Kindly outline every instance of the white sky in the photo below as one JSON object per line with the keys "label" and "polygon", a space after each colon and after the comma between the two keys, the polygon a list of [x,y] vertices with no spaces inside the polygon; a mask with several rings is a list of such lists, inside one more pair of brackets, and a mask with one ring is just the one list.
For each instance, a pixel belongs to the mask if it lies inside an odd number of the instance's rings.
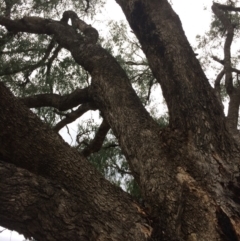
{"label": "white sky", "polygon": [[[202,35],[206,31],[207,31],[210,23],[211,15],[211,7],[212,1],[206,0],[199,0],[195,1],[191,0],[172,0],[174,10],[176,11],[180,18],[182,22],[183,27],[188,39],[192,46],[194,45],[196,35],[198,34]],[[104,15],[109,17],[109,19],[117,19],[119,20],[125,18],[125,17],[121,11],[120,7],[112,0],[108,0],[106,13]],[[15,232],[10,232],[7,230],[0,233],[0,241],[20,241],[24,240],[24,237],[19,235]],[[75,125],[72,125],[69,127],[73,132],[76,127],[72,127]],[[65,127],[61,133],[62,134],[66,133],[66,129]],[[0,226],[0,231],[3,230]],[[206,10],[203,10],[205,6]]]}

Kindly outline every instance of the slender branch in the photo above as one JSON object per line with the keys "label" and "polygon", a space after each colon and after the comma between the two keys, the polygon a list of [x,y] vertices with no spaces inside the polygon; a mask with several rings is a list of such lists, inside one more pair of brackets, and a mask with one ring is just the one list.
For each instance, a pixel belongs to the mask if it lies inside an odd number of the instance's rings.
{"label": "slender branch", "polygon": [[[71,134],[70,133],[69,127],[67,126],[66,125],[67,132],[69,136],[71,139],[71,143],[73,142],[73,139]],[[70,145],[71,145],[71,144],[70,144]]]}
{"label": "slender branch", "polygon": [[42,94],[21,98],[19,98],[24,104],[30,108],[47,107],[52,107],[56,108],[61,111],[64,111],[70,109],[79,105],[80,104],[86,103],[92,101],[92,100],[89,93],[89,87],[82,89],[77,89],[70,94],[65,95],[63,96],[56,94]]}
{"label": "slender branch", "polygon": [[31,72],[44,64],[44,63],[49,56],[51,52],[54,47],[55,43],[55,41],[56,40],[52,39],[49,44],[43,57],[39,62],[33,65],[28,65],[18,69],[13,69],[9,68],[5,69],[1,74],[0,72],[0,76],[7,75],[15,74],[23,71],[28,70]]}
{"label": "slender branch", "polygon": [[234,72],[238,74],[240,74],[240,70],[239,70],[235,68],[230,69],[233,71],[231,72]]}
{"label": "slender branch", "polygon": [[46,80],[46,81],[49,85],[51,92],[52,94],[53,92],[53,88],[51,80],[50,82],[51,69],[53,61],[55,60],[58,55],[59,51],[63,48],[59,45],[55,50],[53,53],[53,54],[49,60],[47,64]]}
{"label": "slender branch", "polygon": [[153,82],[155,78],[154,77],[150,79],[149,84],[148,92],[147,99],[145,100],[149,101],[151,93],[151,89],[153,85]]}
{"label": "slender branch", "polygon": [[85,9],[86,14],[87,12],[90,7],[90,0],[85,0],[87,5]]}
{"label": "slender branch", "polygon": [[120,168],[118,164],[117,166],[116,162],[115,164],[109,165],[111,167],[117,170],[119,173],[124,174],[132,175],[132,172],[130,171],[126,171]]}
{"label": "slender branch", "polygon": [[[137,48],[142,50],[141,44],[140,46],[139,43],[136,41],[129,40],[130,42],[131,43],[137,47]],[[131,31],[132,33],[134,32],[132,31]]]}
{"label": "slender branch", "polygon": [[215,80],[214,87],[216,91],[220,94],[220,83],[225,73],[224,68],[218,75],[216,79]]}
{"label": "slender branch", "polygon": [[149,67],[145,69],[141,72],[143,73],[137,74],[130,79],[131,80],[135,80],[133,79],[137,78],[136,81],[138,81],[141,77],[145,75],[149,69]]}
{"label": "slender branch", "polygon": [[110,127],[106,120],[103,120],[103,121],[100,126],[96,134],[94,139],[91,142],[82,152],[82,154],[86,157],[90,155],[92,153],[99,151],[101,148],[105,138],[107,134],[110,129]]}
{"label": "slender branch", "polygon": [[118,147],[119,145],[115,143],[111,143],[113,144],[109,144],[105,146],[103,146],[104,149],[115,148],[113,147]]}
{"label": "slender branch", "polygon": [[138,63],[136,62],[130,61],[126,61],[125,64],[130,65],[136,65],[141,66],[144,65],[142,66],[147,66],[149,65],[145,62]]}
{"label": "slender branch", "polygon": [[91,131],[89,130],[84,130],[86,131],[82,131],[77,134],[76,138],[76,142],[78,143],[77,147],[81,146],[83,144],[86,146],[90,144],[88,142],[83,139],[84,140],[81,139],[83,135],[84,136],[86,134],[87,134]]}
{"label": "slender branch", "polygon": [[224,26],[224,27],[227,31],[227,35],[224,46],[224,61],[225,79],[226,89],[228,94],[230,95],[234,90],[234,86],[233,85],[231,67],[232,69],[231,62],[231,50],[230,50],[233,39],[234,33],[234,29],[230,21],[229,20],[222,11],[218,8],[218,4],[214,3],[212,6],[212,9],[215,15],[217,16]]}
{"label": "slender branch", "polygon": [[[221,64],[224,65],[224,60],[220,60],[219,58],[215,56],[211,56],[212,58],[212,59]],[[231,66],[231,72],[236,72],[234,73],[240,74],[240,70],[239,70],[235,68],[232,68]]]}
{"label": "slender branch", "polygon": [[62,112],[55,109],[54,108],[53,112],[60,116],[66,117],[69,113],[67,113],[67,114]]}
{"label": "slender branch", "polygon": [[233,133],[238,133],[237,129],[239,110],[240,100],[240,96],[238,92],[238,89],[233,86],[233,81],[232,74],[233,70],[231,62],[231,45],[233,40],[234,32],[234,28],[231,22],[224,13],[221,5],[214,3],[212,7],[213,12],[217,16],[224,26],[224,27],[227,31],[227,35],[224,46],[224,61],[219,61],[219,59],[215,58],[213,59],[224,65],[225,79],[226,91],[230,98],[228,111],[227,118],[226,117],[228,129],[229,130]]}
{"label": "slender branch", "polygon": [[74,121],[85,113],[90,110],[96,110],[96,106],[92,103],[84,103],[86,104],[82,104],[77,110],[70,112],[72,113],[66,114],[66,118],[65,118],[58,123],[57,122],[56,126],[52,129],[57,132],[61,129],[68,124],[72,123]]}
{"label": "slender branch", "polygon": [[221,88],[220,84],[223,77],[225,73],[224,68],[217,76],[214,83],[214,89],[219,102],[221,105],[224,110],[223,102],[222,104],[221,97]]}
{"label": "slender branch", "polygon": [[53,30],[52,32],[50,28],[48,28],[49,24],[54,23],[58,23],[58,21],[51,20],[38,17],[24,17],[21,19],[14,20],[1,16],[0,17],[0,23],[3,27],[4,25],[8,31],[11,32],[15,33],[20,32],[34,33],[39,34],[46,34],[50,35],[53,34]]}
{"label": "slender branch", "polygon": [[240,12],[240,7],[236,7],[228,5],[221,4],[217,3],[214,2],[215,5],[220,9],[224,11],[231,11]]}
{"label": "slender branch", "polygon": [[220,60],[217,56],[212,55],[211,58],[215,61],[223,65],[224,65],[224,60]]}

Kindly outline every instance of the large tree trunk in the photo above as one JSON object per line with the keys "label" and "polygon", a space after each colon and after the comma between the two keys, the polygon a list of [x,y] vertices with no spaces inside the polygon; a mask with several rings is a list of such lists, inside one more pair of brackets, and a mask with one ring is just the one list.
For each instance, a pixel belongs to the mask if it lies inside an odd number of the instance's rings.
{"label": "large tree trunk", "polygon": [[[96,43],[97,33],[92,27],[84,25],[74,13],[68,11],[61,22],[27,17],[22,20],[13,21],[6,18],[0,18],[0,23],[12,31],[22,31],[41,34],[54,34],[59,44],[69,50],[78,64],[82,65],[92,75],[91,97],[114,132],[127,159],[135,178],[139,184],[147,209],[146,213],[124,192],[110,184],[80,155],[40,122],[37,118],[12,96],[8,92],[6,88],[0,86],[0,156],[3,161],[1,165],[1,189],[0,204],[1,225],[20,231],[39,240],[144,240],[150,236],[154,240],[227,240],[235,241],[240,240],[240,188],[239,165],[240,149],[225,128],[225,120],[222,109],[197,60],[183,32],[179,18],[173,11],[167,1],[152,1],[142,0],[134,1],[118,0],[132,28],[139,40],[148,59],[151,69],[161,85],[169,110],[170,118],[170,126],[161,130],[144,108],[131,86],[127,76],[113,57]],[[85,34],[85,41],[80,37],[73,28],[64,23],[69,16]],[[8,186],[17,185],[16,191],[7,192]],[[14,201],[19,194],[19,202]],[[33,222],[37,212],[38,218]]]}
{"label": "large tree trunk", "polygon": [[[223,111],[190,46],[184,34],[180,20],[167,1],[133,1],[117,0],[126,16],[129,23],[139,40],[148,59],[151,68],[156,78],[161,85],[168,106],[170,117],[170,131],[166,138],[167,144],[166,163],[162,160],[160,165],[152,164],[152,169],[155,165],[161,173],[167,172],[168,179],[167,186],[163,186],[161,182],[149,189],[162,189],[163,194],[158,190],[152,200],[153,203],[158,194],[163,197],[162,207],[165,212],[170,211],[165,215],[161,215],[162,223],[167,220],[167,229],[172,225],[172,230],[177,230],[171,238],[178,237],[187,240],[196,237],[196,240],[215,240],[219,239],[228,240],[238,240],[240,234],[239,221],[239,149],[226,131]],[[153,192],[146,192],[146,196],[152,196]],[[146,186],[143,190],[148,190]]]}

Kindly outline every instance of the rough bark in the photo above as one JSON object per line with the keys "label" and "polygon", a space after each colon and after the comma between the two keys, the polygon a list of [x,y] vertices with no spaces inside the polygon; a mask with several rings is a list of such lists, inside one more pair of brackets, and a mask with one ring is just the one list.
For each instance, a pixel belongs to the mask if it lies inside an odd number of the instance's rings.
{"label": "rough bark", "polygon": [[[118,0],[147,57],[153,73],[161,85],[170,112],[170,127],[161,130],[145,110],[130,83],[127,76],[115,59],[100,46],[96,44],[98,34],[96,30],[86,24],[72,12],[66,12],[61,22],[29,17],[14,21],[3,17],[0,18],[0,23],[12,31],[23,31],[33,33],[54,35],[59,44],[70,51],[76,62],[84,67],[92,75],[91,97],[118,139],[121,148],[126,156],[133,174],[139,185],[148,208],[148,217],[153,229],[147,228],[145,235],[151,234],[152,240],[230,240],[240,240],[240,207],[239,148],[225,128],[225,120],[221,106],[212,88],[209,84],[183,32],[179,18],[173,11],[167,1],[156,1],[138,0],[134,1]],[[83,211],[94,210],[91,215],[96,219],[91,226],[92,232],[99,234],[102,229],[104,233],[99,240],[122,240],[127,237],[127,240],[144,240],[144,222],[139,216],[128,196],[107,182],[76,152],[63,143],[57,136],[45,127],[28,111],[2,88],[2,94],[0,113],[0,156],[4,161],[12,163],[29,171],[58,182],[72,194],[80,193],[82,202],[87,203],[87,207],[82,207]],[[73,28],[66,24],[68,18],[72,18]],[[81,30],[86,37],[80,36],[73,27]],[[21,137],[28,135],[26,142],[22,142]],[[108,233],[105,226],[112,225]],[[93,235],[88,239],[98,239]]]}
{"label": "rough bark", "polygon": [[[45,125],[29,110],[20,102],[10,94],[7,89],[0,83],[0,93],[1,97],[0,106],[0,158],[5,162],[1,163],[1,207],[0,215],[1,225],[22,233],[29,237],[33,236],[38,240],[80,240],[121,240],[125,238],[131,240],[145,240],[146,230],[152,230],[141,216],[140,208],[131,198],[119,188],[111,184],[88,163],[78,152],[63,141],[61,137]],[[65,235],[61,236],[61,232],[69,233],[69,236]],[[68,207],[72,207],[69,212],[65,214]]]}
{"label": "rough bark", "polygon": [[41,94],[27,97],[21,98],[20,99],[24,104],[30,108],[34,108],[41,107],[50,106],[55,108],[59,110],[60,111],[64,111],[72,108],[84,103],[91,102],[91,99],[89,95],[89,88],[84,88],[86,89],[77,89],[70,94],[62,96],[61,96],[57,94]]}
{"label": "rough bark", "polygon": [[[131,27],[138,38],[147,57],[153,73],[160,84],[169,109],[171,133],[165,138],[168,148],[165,154],[166,161],[161,157],[162,166],[156,163],[149,164],[151,170],[157,167],[162,176],[165,171],[167,177],[171,177],[168,181],[156,183],[152,189],[165,189],[156,193],[160,194],[166,203],[159,201],[163,211],[169,210],[169,215],[160,215],[166,218],[169,227],[172,223],[172,230],[176,230],[175,234],[166,240],[174,240],[174,236],[186,240],[214,240],[221,239],[219,232],[215,227],[219,227],[221,222],[218,217],[218,201],[220,200],[223,210],[228,210],[227,214],[232,222],[234,214],[228,209],[232,202],[228,187],[232,183],[231,174],[236,175],[239,164],[239,155],[233,156],[234,151],[238,152],[233,141],[226,131],[222,109],[197,60],[184,34],[180,20],[167,1],[133,1],[117,0],[124,12]],[[206,213],[202,210],[209,210],[206,206],[205,194],[211,199],[210,203],[215,203],[211,208],[216,211]],[[182,182],[182,190],[177,180],[181,182],[178,177],[184,173],[185,178]],[[235,234],[235,239],[239,239],[239,229],[235,222],[235,227],[238,237]],[[234,204],[236,213],[239,213],[238,201]],[[235,179],[235,185],[239,187],[239,179]],[[223,193],[228,193],[225,197],[230,200],[223,200]],[[194,193],[193,189],[198,190],[198,194]],[[162,187],[163,182],[169,184]],[[175,137],[170,136],[175,132]],[[238,196],[237,191],[234,198]],[[152,195],[153,191],[147,194]],[[187,200],[183,200],[188,196]]]}

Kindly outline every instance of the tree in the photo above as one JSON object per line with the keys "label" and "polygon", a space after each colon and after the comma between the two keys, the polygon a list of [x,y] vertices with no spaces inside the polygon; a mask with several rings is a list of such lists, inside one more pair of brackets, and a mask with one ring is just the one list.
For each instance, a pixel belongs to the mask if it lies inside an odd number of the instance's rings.
{"label": "tree", "polygon": [[[98,43],[98,31],[82,19],[73,11],[65,11],[60,20],[38,17],[24,16],[20,19],[12,19],[11,12],[19,1],[5,1],[5,16],[0,16],[0,24],[6,28],[1,44],[6,46],[13,38],[17,39],[20,33],[24,33],[28,42],[37,37],[44,43],[50,42],[41,61],[29,67],[7,64],[3,69],[3,80],[8,85],[11,78],[20,68],[25,78],[17,81],[25,86],[29,82],[29,73],[44,63],[51,65],[50,53],[57,43],[52,55],[63,48],[70,52],[76,64],[82,66],[91,76],[91,84],[83,89],[77,89],[65,96],[55,94],[50,80],[53,74],[46,74],[46,93],[25,97],[16,97],[1,82],[0,89],[0,146],[1,168],[0,224],[6,228],[13,229],[37,240],[208,240],[240,240],[240,188],[239,161],[240,154],[237,125],[236,121],[224,116],[223,109],[215,90],[209,83],[197,59],[184,34],[179,17],[166,0],[156,1],[139,0],[135,1],[117,0],[141,46],[153,75],[161,86],[169,113],[169,125],[163,128],[149,115],[133,88],[125,71],[111,54]],[[91,109],[100,109],[103,122],[89,148],[88,152],[82,153],[65,143],[57,133],[59,129],[45,124],[28,108],[49,107],[64,111],[80,105],[78,109],[66,116],[65,123],[71,114],[78,116],[78,112]],[[117,140],[141,193],[144,203],[140,203],[133,197],[105,179],[86,158],[90,153],[98,149],[110,127]],[[227,34],[224,51],[224,71],[228,90],[239,98],[231,81],[231,64],[230,47],[234,32],[231,24],[224,19],[229,11],[240,11],[237,7],[213,3],[212,10],[226,28]],[[40,2],[34,1],[34,5],[41,15]],[[238,118],[239,101],[233,111]],[[48,1],[50,8],[59,1]],[[12,92],[19,93],[16,86],[12,85]],[[29,44],[21,52],[28,53]],[[89,6],[90,1],[78,2]],[[12,61],[7,56],[4,61]]]}

